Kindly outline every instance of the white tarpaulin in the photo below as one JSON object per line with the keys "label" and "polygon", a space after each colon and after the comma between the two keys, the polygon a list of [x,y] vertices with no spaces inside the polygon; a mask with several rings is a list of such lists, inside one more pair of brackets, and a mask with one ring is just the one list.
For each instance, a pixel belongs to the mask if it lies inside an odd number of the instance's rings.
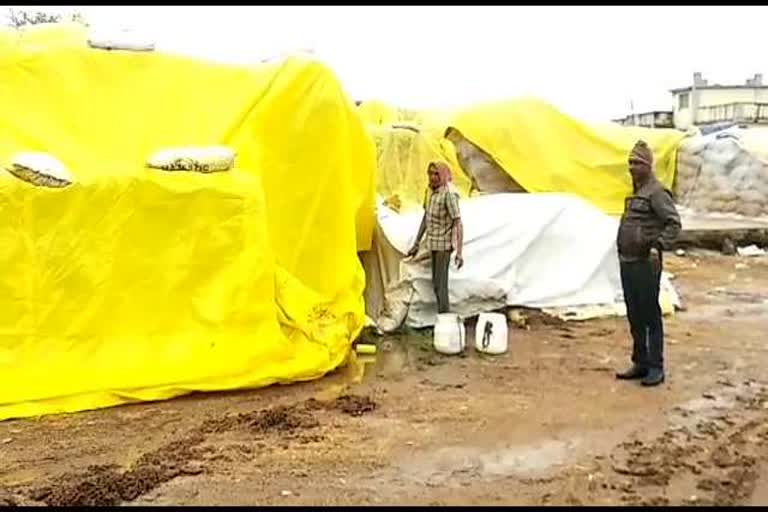
{"label": "white tarpaulin", "polygon": [[[557,314],[579,318],[608,314],[625,315],[615,241],[619,221],[581,199],[571,195],[553,194],[495,194],[462,200],[460,204],[464,228],[464,267],[458,271],[453,263],[450,270],[449,291],[452,310],[465,318],[482,312],[512,306],[544,309]],[[412,327],[426,327],[434,324],[436,309],[428,254],[424,250],[412,261],[401,259],[415,239],[423,211],[399,214],[380,204],[378,212],[379,230],[387,240],[383,252],[398,251],[397,255],[380,254],[377,259],[390,267],[393,258],[399,259],[399,276],[391,276],[384,284],[384,310],[371,314],[385,332],[399,327],[403,322]],[[664,312],[671,312],[678,299],[665,274],[661,301]]]}

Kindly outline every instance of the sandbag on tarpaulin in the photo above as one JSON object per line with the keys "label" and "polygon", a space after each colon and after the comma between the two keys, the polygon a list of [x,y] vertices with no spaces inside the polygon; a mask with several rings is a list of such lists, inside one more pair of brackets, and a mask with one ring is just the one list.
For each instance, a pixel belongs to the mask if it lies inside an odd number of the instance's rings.
{"label": "sandbag on tarpaulin", "polygon": [[[365,321],[363,299],[364,275],[356,252],[370,247],[374,218],[375,146],[332,72],[317,62],[297,59],[255,68],[227,66],[155,53],[112,52],[88,48],[83,34],[82,44],[59,47],[38,34],[33,45],[9,44],[14,50],[0,54],[0,167],[21,151],[40,151],[56,157],[71,171],[75,183],[62,189],[39,188],[0,170],[0,419],[91,409],[139,400],[165,399],[189,392],[253,387],[318,378],[342,364]],[[236,169],[213,174],[169,173],[144,167],[147,158],[158,149],[226,144],[237,152]]]}

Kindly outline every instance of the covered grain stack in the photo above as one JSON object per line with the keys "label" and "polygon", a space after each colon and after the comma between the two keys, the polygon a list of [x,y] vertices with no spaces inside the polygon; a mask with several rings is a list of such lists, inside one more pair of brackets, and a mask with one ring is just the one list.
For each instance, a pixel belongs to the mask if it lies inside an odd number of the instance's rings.
{"label": "covered grain stack", "polygon": [[743,129],[736,127],[707,135],[699,135],[683,142],[678,151],[675,189],[678,201],[683,206],[700,213],[713,213],[730,214],[753,218],[768,216],[768,129]]}
{"label": "covered grain stack", "polygon": [[0,420],[86,410],[133,402],[166,399],[188,393],[253,388],[320,378],[344,363],[365,322],[363,295],[365,277],[356,252],[370,248],[375,224],[375,146],[331,69],[312,59],[298,58],[256,66],[236,66],[150,51],[110,51],[90,46],[84,29],[55,26],[21,33],[0,30],[0,198],[0,331]]}
{"label": "covered grain stack", "polygon": [[583,198],[610,215],[619,215],[623,211],[624,199],[631,191],[631,180],[628,173],[627,159],[629,152],[639,138],[646,141],[653,147],[657,177],[667,186],[671,186],[674,178],[675,150],[685,134],[676,130],[652,129],[605,124],[586,123],[568,116],[546,102],[535,98],[522,98],[517,100],[494,102],[472,106],[455,114],[443,133],[456,145],[461,165],[481,193],[517,192],[542,193],[569,193]]}

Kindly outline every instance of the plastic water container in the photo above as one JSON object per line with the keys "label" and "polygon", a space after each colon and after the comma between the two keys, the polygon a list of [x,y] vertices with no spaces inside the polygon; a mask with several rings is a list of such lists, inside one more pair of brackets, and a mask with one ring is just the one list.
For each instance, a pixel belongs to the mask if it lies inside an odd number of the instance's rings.
{"label": "plastic water container", "polygon": [[434,330],[433,346],[437,352],[448,355],[453,355],[461,353],[465,347],[465,328],[460,316],[452,313],[438,314]]}
{"label": "plastic water container", "polygon": [[478,319],[475,337],[475,346],[476,350],[483,353],[496,355],[505,353],[508,349],[508,333],[507,320],[504,314],[497,313],[481,313]]}

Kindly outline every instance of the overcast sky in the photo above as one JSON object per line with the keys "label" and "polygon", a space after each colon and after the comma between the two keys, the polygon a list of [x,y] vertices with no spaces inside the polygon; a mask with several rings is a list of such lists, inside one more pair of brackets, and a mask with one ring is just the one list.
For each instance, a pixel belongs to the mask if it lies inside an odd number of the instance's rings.
{"label": "overcast sky", "polygon": [[[731,7],[617,6],[613,7],[509,6],[474,7],[466,6],[235,6],[229,7],[87,6],[77,7],[94,27],[136,29],[153,35],[158,49],[239,63],[253,62],[282,52],[309,49],[334,70],[353,99],[379,99],[410,108],[455,107],[481,101],[532,95],[546,99],[569,114],[588,120],[604,120],[628,114],[632,100],[637,111],[672,108],[668,89],[689,85],[693,71],[701,71],[711,83],[742,83],[758,71],[768,76],[766,53],[768,6]],[[39,8],[52,11],[73,10],[67,7]]]}

